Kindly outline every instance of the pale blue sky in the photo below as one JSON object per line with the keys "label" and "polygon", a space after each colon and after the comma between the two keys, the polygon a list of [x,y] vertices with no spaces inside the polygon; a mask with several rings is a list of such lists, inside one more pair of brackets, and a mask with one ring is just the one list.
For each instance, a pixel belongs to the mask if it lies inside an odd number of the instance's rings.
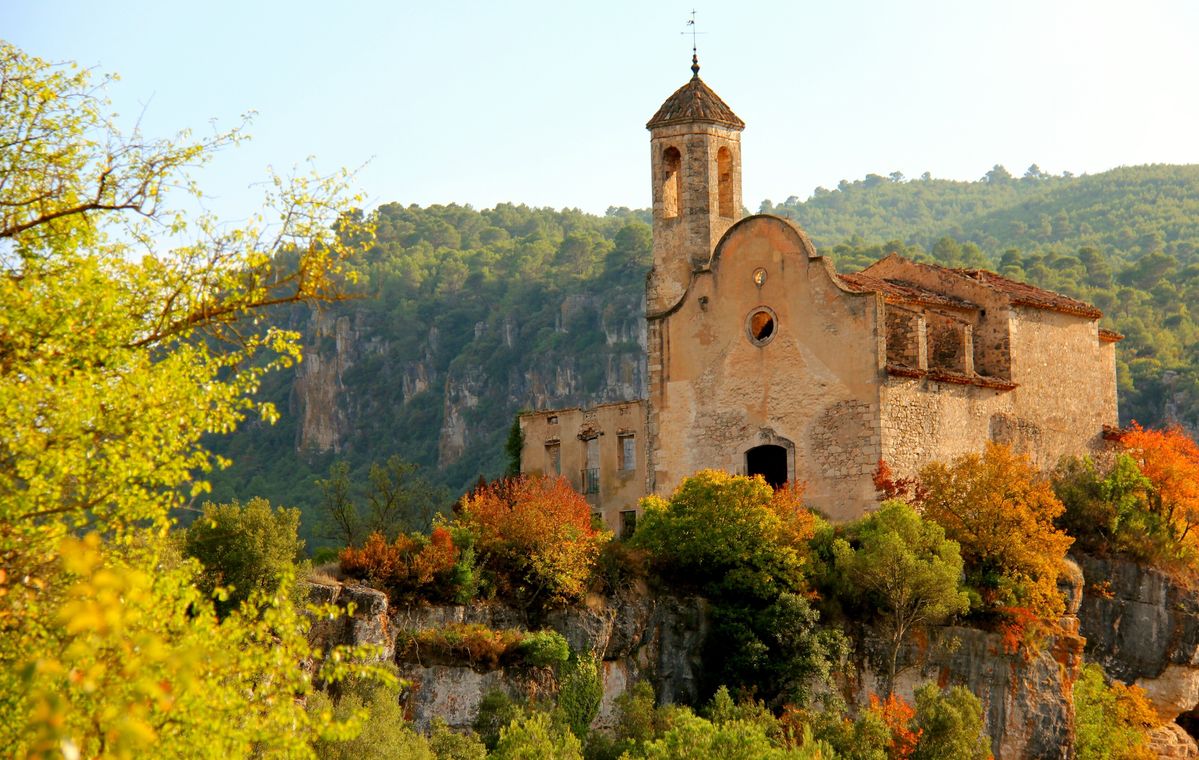
{"label": "pale blue sky", "polygon": [[[142,126],[153,135],[234,123],[243,111],[256,110],[252,143],[224,154],[200,178],[215,209],[232,218],[251,201],[247,186],[263,177],[267,164],[284,169],[312,155],[323,169],[369,163],[358,178],[371,203],[468,203],[480,208],[506,201],[601,212],[610,205],[645,206],[649,201],[647,118],[689,75],[690,38],[682,35],[692,2],[300,2],[0,0],[0,36],[43,58],[72,60],[122,75],[110,95],[126,122],[146,108]],[[1098,172],[1115,166],[1157,162],[1199,163],[1199,3],[1182,0],[815,2],[697,3],[702,76],[748,124],[743,137],[745,203],[753,210],[765,197],[777,201],[872,172],[977,179],[997,161],[1018,175],[1033,161],[1047,171]]]}

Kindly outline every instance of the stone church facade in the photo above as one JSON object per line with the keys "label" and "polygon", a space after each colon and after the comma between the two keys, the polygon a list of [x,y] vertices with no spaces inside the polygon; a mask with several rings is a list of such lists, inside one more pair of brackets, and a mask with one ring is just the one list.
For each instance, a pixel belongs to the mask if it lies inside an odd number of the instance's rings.
{"label": "stone church facade", "polygon": [[653,263],[646,295],[648,394],[641,400],[582,409],[546,410],[522,415],[522,472],[562,473],[586,496],[611,530],[631,532],[642,495],[667,495],[687,476],[704,467],[763,476],[770,483],[804,482],[807,502],[837,520],[857,517],[878,501],[871,477],[881,458],[899,475],[912,474],[925,464],[980,450],[986,440],[1008,443],[1046,468],[1064,456],[1099,449],[1105,429],[1117,425],[1115,343],[1122,337],[1099,327],[1100,312],[1091,305],[982,270],[951,269],[890,256],[855,274],[838,274],[797,225],[780,217],[741,213],[741,120],[699,77],[697,64],[692,79],[668,98],[649,123],[653,188]]}

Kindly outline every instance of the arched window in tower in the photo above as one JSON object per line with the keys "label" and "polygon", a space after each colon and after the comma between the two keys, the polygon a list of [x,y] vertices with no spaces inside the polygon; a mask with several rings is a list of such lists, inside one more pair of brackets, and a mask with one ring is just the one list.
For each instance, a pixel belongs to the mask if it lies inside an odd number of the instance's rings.
{"label": "arched window in tower", "polygon": [[731,151],[726,147],[721,147],[717,153],[718,188],[719,198],[719,216],[729,218],[734,216],[733,204],[732,158]]}
{"label": "arched window in tower", "polygon": [[662,213],[664,218],[673,218],[678,216],[681,191],[681,155],[678,149],[672,146],[666,148],[663,153],[662,169],[663,173],[662,196]]}

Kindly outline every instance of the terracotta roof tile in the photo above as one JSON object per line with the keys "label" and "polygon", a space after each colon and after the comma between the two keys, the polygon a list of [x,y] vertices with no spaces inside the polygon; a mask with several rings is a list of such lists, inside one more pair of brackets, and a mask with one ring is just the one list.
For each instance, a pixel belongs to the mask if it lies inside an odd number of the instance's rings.
{"label": "terracotta roof tile", "polygon": [[1103,342],[1117,342],[1124,339],[1124,335],[1118,332],[1102,328],[1099,328],[1098,335],[1099,340]]}
{"label": "terracotta roof tile", "polygon": [[1018,282],[989,271],[980,269],[951,269],[956,273],[1002,292],[1009,296],[1012,304],[1096,319],[1102,317],[1102,312],[1094,306],[1061,294],[1024,283]]}
{"label": "terracotta roof tile", "polygon": [[882,292],[888,302],[915,303],[969,309],[979,309],[978,305],[966,300],[950,295],[929,290],[914,283],[897,279],[886,279],[859,272],[858,273],[838,275],[842,282],[851,290],[858,292]]}
{"label": "terracotta roof tile", "polygon": [[695,122],[710,122],[743,130],[745,124],[720,97],[715,94],[696,74],[690,81],[671,95],[666,100],[645,126],[649,129],[680,123]]}

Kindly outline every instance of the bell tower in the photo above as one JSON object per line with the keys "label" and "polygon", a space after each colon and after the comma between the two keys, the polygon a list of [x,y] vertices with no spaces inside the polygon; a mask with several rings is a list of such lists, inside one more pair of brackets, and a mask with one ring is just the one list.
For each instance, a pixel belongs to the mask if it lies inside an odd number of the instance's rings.
{"label": "bell tower", "polygon": [[669,309],[679,301],[689,284],[692,271],[707,268],[718,240],[742,215],[740,134],[745,124],[699,77],[698,58],[693,54],[691,80],[671,95],[645,126],[650,131],[653,202],[653,267],[647,285],[647,313],[651,315]]}

